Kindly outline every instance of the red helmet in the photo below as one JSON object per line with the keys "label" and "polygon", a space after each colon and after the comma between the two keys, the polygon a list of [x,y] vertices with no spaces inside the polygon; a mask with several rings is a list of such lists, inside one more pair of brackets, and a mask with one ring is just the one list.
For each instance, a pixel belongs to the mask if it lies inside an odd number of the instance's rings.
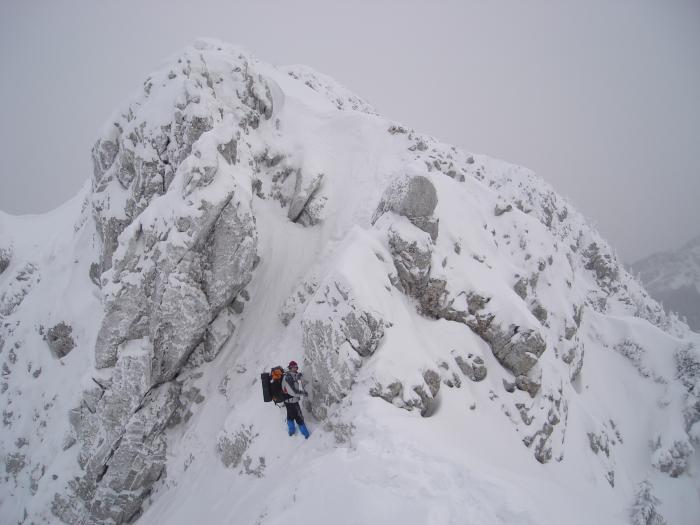
{"label": "red helmet", "polygon": [[298,365],[296,361],[293,360],[289,362],[288,368],[298,368]]}

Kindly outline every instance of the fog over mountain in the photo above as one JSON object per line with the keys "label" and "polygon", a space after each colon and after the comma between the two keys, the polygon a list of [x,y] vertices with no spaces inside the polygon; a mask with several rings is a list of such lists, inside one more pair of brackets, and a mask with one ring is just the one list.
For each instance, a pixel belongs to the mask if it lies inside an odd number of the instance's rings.
{"label": "fog over mountain", "polygon": [[656,300],[660,301],[669,312],[675,312],[682,316],[693,330],[700,331],[700,235],[677,250],[673,251],[655,254],[631,265],[631,271],[639,275],[645,286]]}
{"label": "fog over mountain", "polygon": [[700,46],[700,3],[694,0],[575,1],[483,2],[474,0],[433,2],[360,1],[349,4],[319,0],[244,2],[233,0],[202,0],[196,3],[165,0],[105,2],[35,0],[31,2],[0,1],[0,67],[5,81],[0,83],[0,100],[5,101],[0,127],[1,183],[0,210],[13,214],[45,212],[58,206],[78,190],[91,166],[89,151],[97,131],[112,109],[165,57],[202,36],[213,36],[241,45],[274,64],[305,63],[333,77],[370,102],[383,115],[421,130],[441,141],[528,167],[556,188],[590,218],[627,264],[656,252],[675,249],[699,234],[700,210],[696,203],[700,190],[700,162],[696,153],[700,138],[700,70],[697,66]]}
{"label": "fog over mountain", "polygon": [[[0,404],[2,408],[0,514],[9,523],[157,524],[230,523],[337,525],[365,523],[446,524],[694,524],[700,514],[700,335],[662,308],[624,267],[612,247],[570,201],[527,168],[446,144],[405,123],[386,118],[375,107],[327,75],[306,66],[272,66],[239,47],[213,39],[197,39],[144,78],[104,124],[92,147],[92,168],[78,194],[58,208],[43,215],[0,215]],[[307,394],[301,404],[311,438],[289,433],[283,408],[264,402],[260,374],[292,360],[300,362]]]}

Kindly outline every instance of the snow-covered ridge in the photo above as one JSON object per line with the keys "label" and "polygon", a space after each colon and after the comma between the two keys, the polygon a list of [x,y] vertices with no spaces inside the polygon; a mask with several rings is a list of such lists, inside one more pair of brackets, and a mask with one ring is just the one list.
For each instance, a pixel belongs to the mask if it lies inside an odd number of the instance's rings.
{"label": "snow-covered ridge", "polygon": [[[0,445],[7,475],[0,496],[2,515],[16,521],[90,523],[294,522],[325,523],[330,511],[339,523],[621,523],[664,516],[672,523],[690,523],[700,510],[696,495],[700,423],[698,336],[654,302],[588,222],[547,184],[526,169],[454,148],[380,116],[366,103],[329,78],[304,67],[275,68],[228,44],[202,39],[146,79],[142,91],[110,119],[93,149],[94,171],[90,187],[61,209],[40,217],[0,217],[0,291],[3,433]],[[301,360],[311,394],[304,408],[313,437],[306,443],[286,437],[277,409],[261,401],[259,372],[292,359]]]}

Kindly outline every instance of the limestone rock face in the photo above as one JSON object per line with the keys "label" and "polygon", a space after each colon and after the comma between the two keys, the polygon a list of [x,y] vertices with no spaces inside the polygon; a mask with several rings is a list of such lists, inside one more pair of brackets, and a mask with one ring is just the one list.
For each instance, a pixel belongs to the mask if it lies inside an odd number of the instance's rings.
{"label": "limestone rock face", "polygon": [[421,379],[418,384],[412,385],[404,380],[396,380],[391,382],[385,383],[378,381],[370,388],[369,394],[374,397],[378,397],[400,408],[410,411],[417,410],[424,417],[430,417],[434,412],[436,408],[436,398],[440,390],[441,382],[441,377],[438,371],[431,369],[427,369],[421,375]]}
{"label": "limestone rock face", "polygon": [[432,216],[438,202],[436,190],[432,182],[426,177],[419,174],[398,179],[390,185],[378,207],[373,222],[383,214],[390,211],[407,218],[416,226],[430,235],[431,239],[436,240],[438,233],[438,221]]}
{"label": "limestone rock face", "polygon": [[495,323],[491,323],[483,336],[490,346],[495,356],[503,366],[510,370],[514,375],[519,376],[525,374],[537,363],[538,359],[546,349],[545,341],[539,333],[531,329],[527,330],[521,330],[516,326],[512,326],[505,330]]}
{"label": "limestone rock face", "polygon": [[439,373],[434,370],[430,369],[423,372],[422,376],[424,384],[415,386],[413,389],[414,396],[409,397],[404,407],[410,410],[414,409],[418,409],[422,417],[427,417],[431,416],[435,409],[435,400],[439,392],[441,383]]}
{"label": "limestone rock face", "polygon": [[399,232],[391,228],[388,232],[388,242],[398,277],[398,285],[403,292],[414,297],[421,297],[428,285],[430,273],[432,252],[431,242],[428,235],[418,235],[410,239],[403,238]]}
{"label": "limestone rock face", "polygon": [[[375,314],[364,309],[353,296],[349,285],[339,276],[332,276],[321,285],[312,300],[312,305],[305,310],[302,320],[305,363],[308,377],[313,377],[311,403],[312,414],[320,419],[325,419],[329,408],[334,404],[339,402],[348,395],[364,359],[375,352],[384,335],[385,322]],[[329,317],[327,307],[333,312]]]}
{"label": "limestone rock face", "polygon": [[309,226],[316,224],[320,220],[318,214],[318,206],[313,206],[313,199],[321,186],[323,179],[323,174],[317,175],[302,188],[302,181],[301,172],[297,171],[295,190],[289,206],[287,215],[290,220],[294,222],[299,222],[304,225]]}
{"label": "limestone rock face", "polygon": [[[512,318],[506,313],[513,309],[491,309],[492,297],[468,288],[458,287],[459,279],[451,273],[449,263],[444,259],[439,267],[434,264],[434,253],[440,249],[437,229],[426,228],[426,223],[437,225],[437,219],[433,215],[437,202],[428,186],[429,178],[415,177],[403,185],[395,183],[385,193],[375,215],[375,225],[384,235],[396,274],[390,278],[397,289],[417,301],[417,311],[428,318],[457,322],[466,325],[486,343],[497,360],[511,376],[507,392],[525,391],[541,409],[532,413],[524,408],[519,409],[525,426],[538,425],[538,429],[524,441],[539,462],[548,462],[560,448],[565,429],[561,422],[567,406],[560,394],[548,392],[542,395],[542,378],[538,363],[547,348],[546,331],[547,312],[537,299],[536,292],[540,272],[546,270],[547,260],[540,261],[531,276],[516,281],[514,301],[526,300],[530,295],[529,317]],[[419,408],[422,415],[429,416],[435,408],[435,393],[425,378],[421,383],[413,379],[391,378],[377,379],[377,383],[370,389],[370,394],[405,409]],[[452,352],[456,365],[471,381],[480,382],[488,375],[482,356]],[[449,386],[459,386],[460,378],[451,372],[449,363],[437,364],[444,370],[442,382]],[[573,344],[571,362],[580,371],[583,353]],[[452,251],[459,257],[463,248],[458,242]],[[478,262],[484,262],[478,257],[472,257]]]}
{"label": "limestone rock face", "polygon": [[533,399],[539,390],[541,385],[541,381],[536,381],[525,375],[518,375],[516,378],[516,382],[515,384],[518,389],[528,392]]}
{"label": "limestone rock face", "polygon": [[[398,276],[396,285],[406,294],[417,299],[422,313],[431,317],[456,321],[466,324],[489,344],[498,361],[516,376],[524,375],[533,367],[546,348],[546,342],[536,328],[523,328],[517,325],[511,325],[506,328],[498,317],[485,311],[489,299],[472,292],[456,294],[450,290],[448,281],[431,277],[431,266],[433,242],[429,235],[406,228],[402,228],[400,233],[390,225],[387,230],[388,244]],[[465,296],[462,309],[456,307],[458,294]],[[419,204],[410,209],[421,209]]]}
{"label": "limestone rock face", "polygon": [[[248,283],[257,262],[257,233],[250,202],[249,179],[236,173],[235,166],[242,156],[252,155],[238,144],[239,138],[272,116],[272,98],[263,78],[255,73],[253,59],[202,41],[186,51],[175,68],[163,71],[146,81],[141,99],[127,108],[105,132],[93,149],[94,172],[92,200],[93,214],[102,243],[100,267],[105,314],[95,345],[95,363],[108,374],[84,393],[84,403],[71,414],[80,448],[79,461],[85,475],[69,489],[77,498],[56,497],[56,514],[68,523],[77,515],[96,522],[122,523],[132,518],[164,468],[166,443],[162,432],[177,409],[181,384],[173,381],[198,346],[202,345],[203,361],[216,355],[235,327],[229,322],[214,323],[228,307],[233,305]],[[161,105],[170,98],[173,109],[158,120],[150,109],[150,103]],[[245,86],[240,92],[227,90],[228,84]],[[232,71],[226,64],[239,63]]]}

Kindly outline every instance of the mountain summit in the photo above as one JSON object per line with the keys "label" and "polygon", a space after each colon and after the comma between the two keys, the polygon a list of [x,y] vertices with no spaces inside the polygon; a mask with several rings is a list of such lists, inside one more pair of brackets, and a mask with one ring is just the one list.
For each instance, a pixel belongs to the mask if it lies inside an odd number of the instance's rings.
{"label": "mountain summit", "polygon": [[[7,522],[34,523],[309,523],[501,524],[692,523],[700,513],[697,495],[700,435],[700,337],[650,298],[583,216],[543,181],[524,168],[460,150],[387,119],[335,81],[306,67],[273,67],[230,45],[201,39],[147,78],[139,92],[108,121],[93,149],[94,173],[79,195],[57,210],[41,216],[0,216],[0,336],[3,482],[0,492],[0,511]],[[283,411],[263,402],[259,373],[294,359],[300,363],[310,396],[302,404],[312,437],[287,436]]]}

